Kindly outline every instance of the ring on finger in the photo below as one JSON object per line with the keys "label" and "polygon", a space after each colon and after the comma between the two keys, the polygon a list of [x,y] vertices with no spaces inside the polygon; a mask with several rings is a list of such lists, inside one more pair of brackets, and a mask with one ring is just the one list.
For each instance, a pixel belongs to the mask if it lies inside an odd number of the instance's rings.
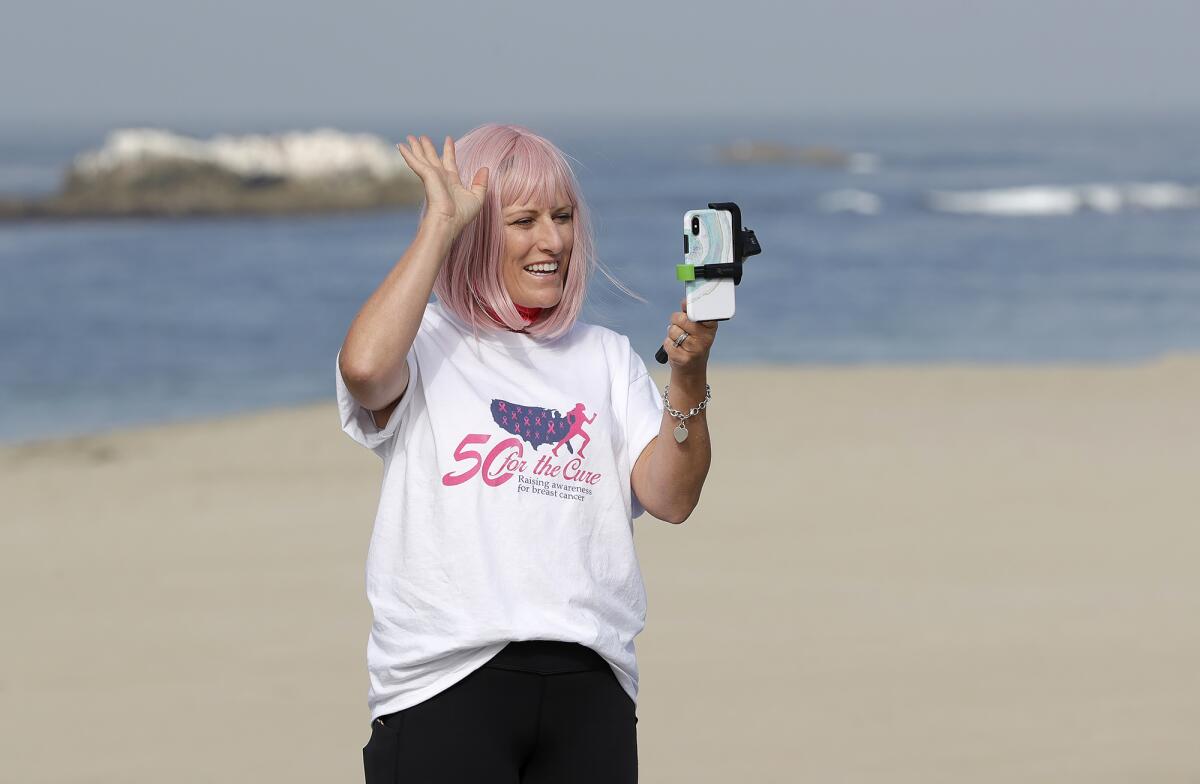
{"label": "ring on finger", "polygon": [[681,331],[681,333],[674,341],[674,346],[679,347],[690,334],[685,331]]}

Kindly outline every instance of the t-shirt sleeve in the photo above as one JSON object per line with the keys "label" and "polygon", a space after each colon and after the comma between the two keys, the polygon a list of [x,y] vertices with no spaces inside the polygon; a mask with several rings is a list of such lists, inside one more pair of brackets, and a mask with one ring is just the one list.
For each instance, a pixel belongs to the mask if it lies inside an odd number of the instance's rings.
{"label": "t-shirt sleeve", "polygon": [[[626,431],[627,454],[632,477],[632,470],[643,449],[659,432],[662,423],[663,407],[661,396],[656,383],[649,374],[642,358],[630,347],[630,381],[627,400]],[[645,511],[636,496],[631,485],[632,517],[636,518]]]}
{"label": "t-shirt sleeve", "polygon": [[371,449],[382,458],[412,403],[419,377],[418,365],[414,349],[410,349],[407,358],[410,376],[407,388],[383,429],[376,427],[372,411],[361,404],[351,394],[342,375],[340,367],[340,349],[335,364],[336,392],[342,430],[358,443]]}

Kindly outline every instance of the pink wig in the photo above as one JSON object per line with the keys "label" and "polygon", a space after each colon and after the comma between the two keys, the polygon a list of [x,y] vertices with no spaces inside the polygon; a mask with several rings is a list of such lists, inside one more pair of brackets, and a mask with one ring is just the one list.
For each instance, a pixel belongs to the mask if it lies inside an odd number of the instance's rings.
{"label": "pink wig", "polygon": [[[434,283],[434,292],[443,305],[477,330],[503,330],[486,312],[485,306],[493,311],[512,329],[522,329],[542,341],[565,335],[579,317],[593,270],[598,268],[621,289],[641,300],[600,266],[592,234],[590,215],[577,181],[565,155],[549,141],[521,126],[486,124],[472,130],[455,142],[457,168],[466,188],[481,167],[489,168],[488,188],[480,215],[466,227],[452,245],[448,256]],[[573,208],[573,244],[567,267],[562,298],[555,307],[544,309],[535,322],[526,326],[504,286],[501,266],[506,248],[502,209],[513,204],[534,204],[545,207],[553,206],[561,195]]]}

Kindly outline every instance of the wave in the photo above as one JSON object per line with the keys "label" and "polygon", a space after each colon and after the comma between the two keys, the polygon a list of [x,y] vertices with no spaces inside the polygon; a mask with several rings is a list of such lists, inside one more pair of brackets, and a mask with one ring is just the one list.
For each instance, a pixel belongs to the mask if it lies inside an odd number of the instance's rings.
{"label": "wave", "polygon": [[1089,210],[1104,213],[1116,213],[1125,210],[1153,211],[1179,209],[1200,209],[1200,188],[1169,182],[1149,182],[1120,184],[1100,183],[1066,186],[1042,185],[968,191],[930,191],[926,197],[926,204],[932,211],[957,214],[1008,216],[1040,216],[1067,215]]}
{"label": "wave", "polygon": [[856,189],[842,189],[822,194],[817,201],[821,211],[831,213],[848,212],[866,215],[876,215],[882,210],[882,202],[879,196],[867,191]]}

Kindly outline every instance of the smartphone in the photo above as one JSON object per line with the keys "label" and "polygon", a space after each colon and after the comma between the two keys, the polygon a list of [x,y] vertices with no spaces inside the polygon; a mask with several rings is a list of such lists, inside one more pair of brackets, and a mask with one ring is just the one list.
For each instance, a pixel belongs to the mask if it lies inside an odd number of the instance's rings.
{"label": "smartphone", "polygon": [[[699,265],[733,262],[734,238],[733,217],[728,210],[709,209],[688,210],[684,216],[684,263]],[[725,320],[732,318],[735,313],[735,282],[732,278],[700,279],[685,282],[686,310],[688,318],[694,321]]]}

